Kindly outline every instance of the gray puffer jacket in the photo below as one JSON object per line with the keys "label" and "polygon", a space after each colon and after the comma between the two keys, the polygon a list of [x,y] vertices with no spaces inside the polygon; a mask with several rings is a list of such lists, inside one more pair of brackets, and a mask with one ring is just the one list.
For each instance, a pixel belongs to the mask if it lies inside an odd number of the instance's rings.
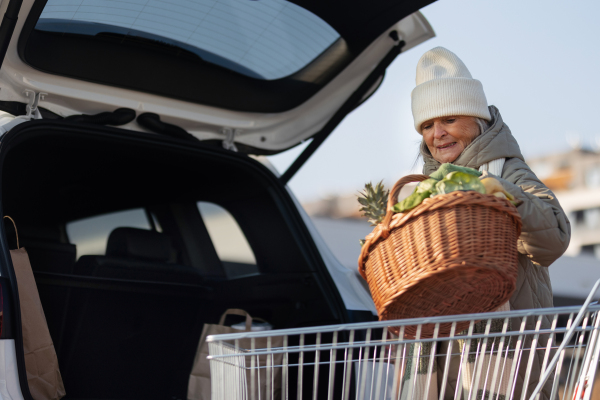
{"label": "gray puffer jacket", "polygon": [[[517,209],[522,219],[522,232],[518,242],[519,260],[520,266],[518,272],[517,287],[510,300],[511,309],[525,309],[553,307],[552,291],[548,268],[568,247],[570,239],[570,224],[556,197],[536,176],[525,162],[517,143],[496,107],[490,105],[489,109],[493,119],[489,128],[466,147],[453,164],[477,169],[482,165],[499,158],[506,158],[500,180],[505,190],[523,202]],[[421,147],[425,163],[423,171],[428,176],[439,168],[440,163],[433,158],[425,146]],[[546,317],[542,322],[542,328],[550,327],[551,321]],[[530,317],[526,329],[534,329],[535,321]],[[538,376],[541,365],[533,366],[533,376]],[[520,321],[513,321],[513,327],[520,325]]]}

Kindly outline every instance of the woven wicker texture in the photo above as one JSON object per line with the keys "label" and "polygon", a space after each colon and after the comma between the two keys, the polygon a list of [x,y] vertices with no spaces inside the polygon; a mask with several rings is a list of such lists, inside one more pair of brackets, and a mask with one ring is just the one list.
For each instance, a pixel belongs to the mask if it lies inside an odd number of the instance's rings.
{"label": "woven wicker texture", "polygon": [[[521,231],[521,220],[517,210],[509,201],[471,191],[459,191],[426,199],[417,207],[405,213],[392,213],[391,208],[397,201],[399,191],[407,183],[429,179],[424,175],[409,175],[398,181],[391,190],[386,218],[367,237],[359,259],[359,272],[367,280],[380,320],[387,320],[484,312],[493,311],[507,301],[515,289],[518,266],[517,240]],[[422,338],[432,337],[434,326],[424,325],[421,334]],[[452,327],[440,325],[439,336],[448,336]],[[415,329],[405,329],[405,336],[414,337]],[[466,321],[464,326],[456,325],[457,333],[469,327]]]}

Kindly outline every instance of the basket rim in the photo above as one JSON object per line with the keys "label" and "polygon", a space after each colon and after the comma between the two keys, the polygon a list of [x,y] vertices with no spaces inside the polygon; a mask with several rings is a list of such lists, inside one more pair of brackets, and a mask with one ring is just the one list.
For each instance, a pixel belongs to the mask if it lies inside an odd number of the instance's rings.
{"label": "basket rim", "polygon": [[378,224],[369,235],[367,235],[358,260],[358,268],[362,277],[366,280],[366,275],[364,270],[372,247],[377,244],[380,240],[384,240],[389,236],[391,232],[402,227],[403,225],[427,212],[463,206],[471,206],[475,205],[492,208],[508,214],[516,224],[517,228],[517,236],[521,234],[522,223],[520,215],[517,209],[509,200],[500,198],[490,194],[484,194],[474,191],[456,191],[450,193],[427,198],[419,205],[405,213],[396,213],[392,218],[388,227],[383,223]]}

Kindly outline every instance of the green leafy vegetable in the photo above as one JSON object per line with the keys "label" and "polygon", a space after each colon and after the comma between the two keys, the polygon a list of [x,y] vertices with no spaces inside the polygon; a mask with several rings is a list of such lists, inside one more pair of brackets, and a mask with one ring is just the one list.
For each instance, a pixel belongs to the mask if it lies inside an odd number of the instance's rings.
{"label": "green leafy vegetable", "polygon": [[436,193],[439,194],[446,194],[455,191],[460,190],[460,184],[456,182],[446,179],[442,179],[444,180],[439,181],[437,185],[436,186]]}
{"label": "green leafy vegetable", "polygon": [[450,173],[456,171],[478,176],[479,177],[482,173],[479,171],[471,168],[465,167],[457,166],[450,163],[443,163],[437,171],[431,174],[430,177],[439,181],[443,179]]}
{"label": "green leafy vegetable", "polygon": [[419,183],[416,188],[416,192],[424,192],[428,191],[431,192],[434,190],[435,186],[438,182],[438,180],[430,178]]}
{"label": "green leafy vegetable", "polygon": [[[441,164],[439,169],[430,175],[430,178],[423,181],[418,184],[413,193],[393,207],[393,211],[397,213],[402,213],[410,210],[421,204],[424,199],[440,194],[446,194],[455,191],[476,191],[485,195],[486,189],[479,179],[481,172],[471,168],[457,166],[449,163]],[[367,215],[365,209],[378,210],[378,213],[371,211],[371,214],[378,214],[372,218],[372,223],[379,223],[385,214],[381,196],[363,195],[365,197],[358,200],[364,208],[360,209]],[[378,207],[373,207],[371,198],[376,198]],[[380,192],[368,186],[366,192]]]}
{"label": "green leafy vegetable", "polygon": [[393,211],[399,213],[411,210],[420,204],[425,199],[430,197],[432,191],[425,191],[419,192],[417,187],[414,192],[409,196],[400,202],[393,206]]}
{"label": "green leafy vegetable", "polygon": [[455,171],[446,175],[444,179],[437,183],[435,187],[437,194],[446,194],[455,191],[476,191],[485,195],[486,192],[485,188],[477,176],[466,172]]}

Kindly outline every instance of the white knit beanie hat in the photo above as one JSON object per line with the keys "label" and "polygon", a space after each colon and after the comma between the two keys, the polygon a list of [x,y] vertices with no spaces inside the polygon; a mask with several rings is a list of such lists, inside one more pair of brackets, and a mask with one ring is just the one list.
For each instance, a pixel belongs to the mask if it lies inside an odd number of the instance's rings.
{"label": "white knit beanie hat", "polygon": [[436,47],[424,54],[420,59],[417,66],[416,81],[416,86],[412,92],[412,107],[415,129],[419,132],[422,123],[431,119],[446,116],[460,115],[478,117],[490,121],[491,117],[481,82],[473,78],[464,63],[452,52],[442,47]]}

